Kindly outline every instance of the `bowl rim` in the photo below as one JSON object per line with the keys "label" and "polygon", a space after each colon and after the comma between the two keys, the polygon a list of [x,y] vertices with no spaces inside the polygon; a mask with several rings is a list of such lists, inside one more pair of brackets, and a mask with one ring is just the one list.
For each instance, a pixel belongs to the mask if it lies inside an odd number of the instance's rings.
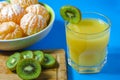
{"label": "bowl rim", "polygon": [[11,42],[18,41],[26,39],[28,39],[41,33],[45,31],[50,27],[51,27],[54,22],[55,18],[55,13],[52,7],[47,4],[43,3],[41,4],[45,4],[44,5],[49,12],[50,14],[51,15],[49,25],[48,23],[47,27],[40,31],[36,33],[29,36],[19,38],[7,40],[0,40],[0,42]]}

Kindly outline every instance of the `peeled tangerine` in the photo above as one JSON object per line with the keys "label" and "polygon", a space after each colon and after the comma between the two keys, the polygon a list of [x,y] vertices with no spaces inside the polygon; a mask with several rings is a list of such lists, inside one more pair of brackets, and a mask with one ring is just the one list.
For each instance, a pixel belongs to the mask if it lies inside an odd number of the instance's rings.
{"label": "peeled tangerine", "polygon": [[25,8],[33,4],[37,4],[38,2],[38,0],[11,0],[9,1],[13,4],[18,4],[22,7]]}
{"label": "peeled tangerine", "polygon": [[48,21],[50,17],[50,15],[47,9],[43,6],[39,4],[33,4],[35,5],[30,5],[30,6],[26,8],[26,12],[28,12],[41,15]]}
{"label": "peeled tangerine", "polygon": [[0,2],[0,10],[5,6],[9,4],[9,3],[5,1],[1,1],[3,2]]}
{"label": "peeled tangerine", "polygon": [[26,35],[31,35],[36,33],[44,29],[47,25],[46,20],[40,15],[35,14],[31,13],[28,13],[22,17],[20,24],[20,26],[23,30]]}
{"label": "peeled tangerine", "polygon": [[1,9],[0,16],[0,22],[2,23],[3,22],[12,21],[18,24],[20,23],[20,19],[22,18],[25,13],[25,10],[23,8],[16,4],[10,4],[6,6]]}
{"label": "peeled tangerine", "polygon": [[15,23],[10,21],[11,22],[4,22],[1,24],[0,25],[0,40],[6,40],[18,38],[23,37],[24,34],[22,28],[21,30],[20,26]]}

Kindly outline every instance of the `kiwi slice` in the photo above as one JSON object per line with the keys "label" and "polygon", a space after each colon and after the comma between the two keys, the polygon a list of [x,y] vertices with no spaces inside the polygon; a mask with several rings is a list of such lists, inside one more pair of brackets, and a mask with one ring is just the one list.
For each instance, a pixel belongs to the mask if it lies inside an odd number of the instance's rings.
{"label": "kiwi slice", "polygon": [[44,57],[45,55],[44,62],[41,64],[43,68],[50,68],[54,67],[54,66],[56,62],[55,58],[51,55],[49,54],[45,54]]}
{"label": "kiwi slice", "polygon": [[60,8],[60,13],[63,19],[71,23],[78,23],[81,19],[81,13],[79,9],[73,6],[67,5]]}
{"label": "kiwi slice", "polygon": [[6,62],[6,64],[7,68],[8,68],[12,71],[16,70],[16,67],[18,63],[21,59],[21,56],[19,52],[16,52],[8,58]]}
{"label": "kiwi slice", "polygon": [[25,51],[21,52],[21,53],[23,57],[23,59],[32,58],[33,58],[33,52],[29,50]]}
{"label": "kiwi slice", "polygon": [[22,60],[17,64],[16,71],[19,77],[25,80],[30,80],[38,78],[41,72],[41,66],[38,61],[37,61],[34,59],[24,59]]}
{"label": "kiwi slice", "polygon": [[5,0],[9,3],[10,3],[10,0]]}
{"label": "kiwi slice", "polygon": [[44,53],[41,51],[38,50],[33,52],[35,60],[36,60],[40,63],[42,63],[44,60]]}

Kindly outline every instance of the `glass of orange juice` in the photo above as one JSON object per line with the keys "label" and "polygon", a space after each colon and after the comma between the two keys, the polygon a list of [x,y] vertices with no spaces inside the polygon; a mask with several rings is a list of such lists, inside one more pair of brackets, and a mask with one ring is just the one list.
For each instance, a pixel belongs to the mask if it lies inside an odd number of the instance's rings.
{"label": "glass of orange juice", "polygon": [[106,63],[107,59],[107,55],[108,51],[107,50],[107,46],[109,41],[110,31],[110,25],[111,25],[110,21],[105,15],[95,12],[87,12],[82,14],[82,19],[79,23],[75,24],[69,22],[65,22],[66,30],[66,36],[67,46],[68,60],[68,64],[74,68],[74,69],[80,73],[96,73],[100,72],[105,63]]}

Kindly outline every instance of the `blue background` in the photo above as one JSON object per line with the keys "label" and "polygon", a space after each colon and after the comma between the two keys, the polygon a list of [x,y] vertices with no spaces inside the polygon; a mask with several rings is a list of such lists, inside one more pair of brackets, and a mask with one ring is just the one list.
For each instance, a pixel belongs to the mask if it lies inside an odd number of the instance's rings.
{"label": "blue background", "polygon": [[111,27],[111,31],[110,42],[108,48],[109,48],[108,61],[106,65],[104,67],[100,73],[96,74],[80,74],[78,73],[74,70],[68,65],[67,66],[68,80],[120,80],[120,46],[120,12],[120,0],[38,0],[45,3],[49,5],[54,9],[56,17],[55,20],[53,27],[53,28],[47,37],[40,41],[28,48],[29,49],[58,49],[62,48],[66,50],[66,45],[65,32],[64,21],[60,15],[60,8],[63,6],[68,4],[71,5],[78,7],[82,12],[91,11],[99,12],[109,17],[111,21],[112,25]]}
{"label": "blue background", "polygon": [[48,36],[47,36],[43,39],[40,41],[39,41],[31,46],[25,49],[37,50],[35,49],[64,49],[66,52],[66,43],[65,32],[64,21],[60,15],[60,9],[62,6],[67,4],[75,6],[79,8],[82,12],[91,11],[99,12],[103,14],[108,16],[110,19],[112,24],[111,29],[111,33],[110,40],[108,48],[109,52],[108,57],[108,61],[106,65],[104,67],[100,73],[96,74],[80,74],[78,73],[74,70],[68,65],[67,66],[68,80],[114,80],[120,80],[120,46],[120,12],[120,0],[38,0],[41,2],[45,3],[49,5],[54,9],[56,18],[52,29]]}

